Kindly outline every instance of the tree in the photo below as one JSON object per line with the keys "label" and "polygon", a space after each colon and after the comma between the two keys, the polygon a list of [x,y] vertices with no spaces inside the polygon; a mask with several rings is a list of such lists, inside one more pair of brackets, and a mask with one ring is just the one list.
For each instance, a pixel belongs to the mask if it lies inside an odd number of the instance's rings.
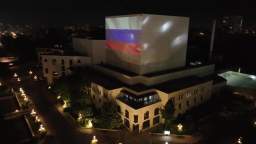
{"label": "tree", "polygon": [[96,117],[96,124],[98,127],[105,128],[113,129],[120,128],[122,125],[122,120],[120,115],[118,114],[117,107],[116,103],[112,102],[106,102],[108,103],[104,103],[99,114]]}
{"label": "tree", "polygon": [[175,111],[175,109],[174,104],[172,99],[169,99],[165,106],[164,105],[164,109],[161,110],[162,114],[162,116],[165,120],[165,128],[170,128],[171,124],[172,123],[174,119],[173,115]]}

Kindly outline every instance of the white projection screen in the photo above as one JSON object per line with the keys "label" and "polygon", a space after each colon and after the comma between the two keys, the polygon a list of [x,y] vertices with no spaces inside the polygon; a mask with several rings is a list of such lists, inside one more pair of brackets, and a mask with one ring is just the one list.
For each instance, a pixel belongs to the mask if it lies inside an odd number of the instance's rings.
{"label": "white projection screen", "polygon": [[115,16],[106,18],[106,35],[107,53],[106,57],[107,59],[107,63],[121,68],[141,75],[145,74],[174,68],[183,67],[186,62],[186,54],[189,22],[189,18],[185,17],[170,16],[139,14],[140,15],[135,15]]}

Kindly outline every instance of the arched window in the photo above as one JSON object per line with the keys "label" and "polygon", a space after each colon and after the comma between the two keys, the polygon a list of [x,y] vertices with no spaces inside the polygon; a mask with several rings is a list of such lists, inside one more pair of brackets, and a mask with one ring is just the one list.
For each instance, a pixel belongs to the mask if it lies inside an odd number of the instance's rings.
{"label": "arched window", "polygon": [[129,113],[126,109],[125,112],[125,117],[129,119]]}
{"label": "arched window", "polygon": [[149,112],[148,111],[144,113],[144,120],[148,119],[149,117]]}
{"label": "arched window", "polygon": [[157,108],[154,110],[154,115],[158,115],[160,110],[161,109]]}

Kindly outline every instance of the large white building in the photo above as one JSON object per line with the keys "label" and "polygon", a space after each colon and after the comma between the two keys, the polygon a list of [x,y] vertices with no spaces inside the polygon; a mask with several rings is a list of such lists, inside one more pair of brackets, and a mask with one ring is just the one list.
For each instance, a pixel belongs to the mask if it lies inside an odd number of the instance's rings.
{"label": "large white building", "polygon": [[175,108],[174,117],[184,113],[188,110],[210,99],[211,95],[219,90],[225,85],[225,81],[214,74],[214,64],[199,64],[191,66],[186,65],[186,56],[189,18],[183,17],[140,14],[138,15],[129,15],[109,17],[106,18],[106,46],[106,62],[103,64],[94,65],[95,72],[91,86],[91,94],[93,101],[97,107],[101,107],[104,102],[111,101],[115,101],[118,106],[118,111],[122,118],[124,124],[129,130],[139,132],[153,127],[165,121],[161,115],[160,111],[170,99],[173,101]]}

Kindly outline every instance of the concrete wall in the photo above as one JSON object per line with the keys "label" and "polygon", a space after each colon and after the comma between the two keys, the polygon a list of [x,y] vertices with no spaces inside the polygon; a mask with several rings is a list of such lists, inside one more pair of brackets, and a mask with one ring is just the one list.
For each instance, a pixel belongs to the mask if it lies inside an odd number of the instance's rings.
{"label": "concrete wall", "polygon": [[74,51],[75,51],[83,55],[88,56],[92,58],[92,63],[94,64],[105,63],[105,51],[106,49],[105,40],[93,40],[82,38],[73,38],[72,40]]}

